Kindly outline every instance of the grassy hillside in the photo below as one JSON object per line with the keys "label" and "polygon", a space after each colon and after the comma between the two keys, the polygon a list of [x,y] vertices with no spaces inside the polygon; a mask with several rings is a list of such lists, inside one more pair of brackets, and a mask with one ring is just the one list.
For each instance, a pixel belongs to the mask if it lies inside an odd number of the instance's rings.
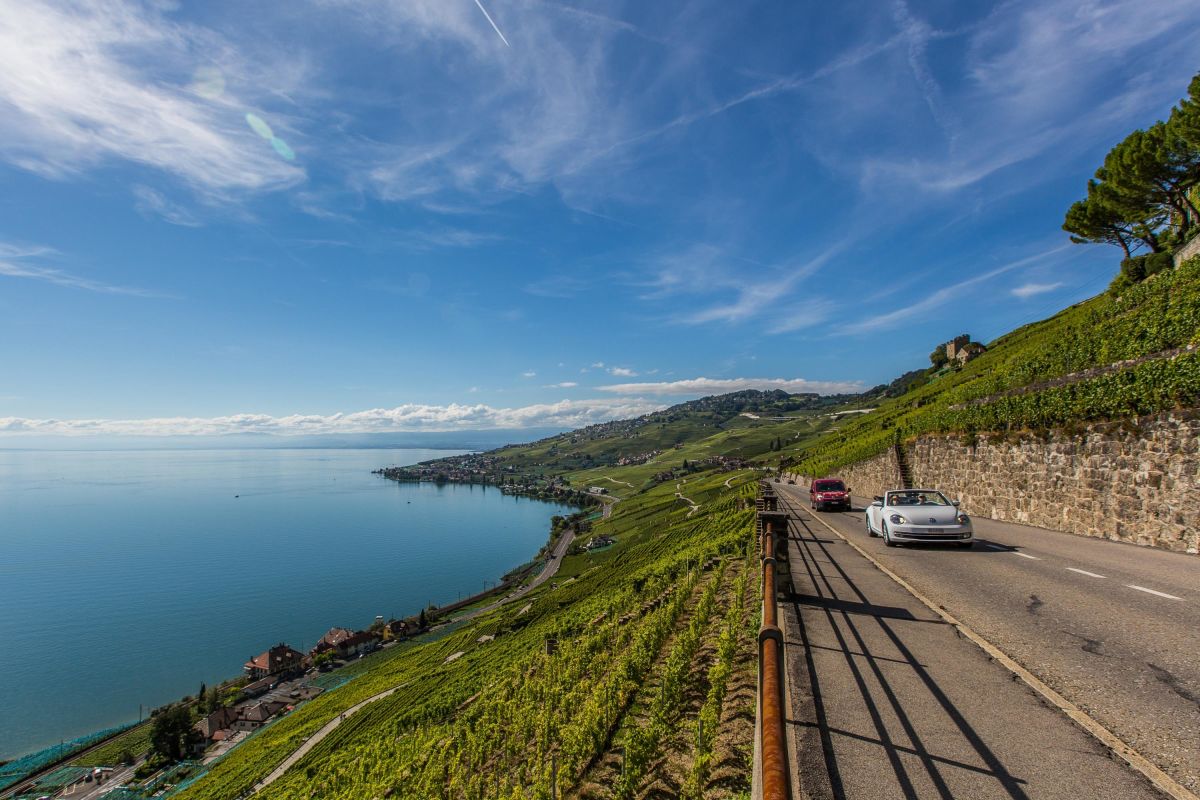
{"label": "grassy hillside", "polygon": [[[622,457],[636,457],[656,450],[667,451],[679,445],[702,445],[709,455],[721,454],[741,458],[752,458],[768,452],[770,443],[781,436],[786,444],[795,444],[800,436],[807,437],[822,420],[832,420],[827,415],[862,402],[858,395],[824,396],[812,394],[790,395],[781,391],[760,391],[750,390],[691,401],[633,419],[595,425],[528,444],[517,445],[495,451],[504,465],[524,474],[562,474],[614,464]],[[701,451],[694,449],[690,453],[698,456]]]}
{"label": "grassy hillside", "polygon": [[[916,374],[862,396],[828,398],[747,391],[685,404],[639,418],[601,425],[485,454],[486,478],[565,483],[574,488],[604,485],[616,500],[610,518],[594,520],[590,535],[611,535],[615,546],[567,556],[555,581],[480,619],[453,625],[355,664],[353,680],[305,705],[250,738],[179,795],[188,800],[232,800],[243,795],[322,726],[355,705],[390,688],[395,691],[351,716],[261,797],[549,798],[553,782],[560,798],[736,797],[748,792],[753,723],[757,579],[751,547],[753,514],[745,503],[761,470],[791,459],[816,475],[882,451],[896,439],[939,430],[963,433],[1033,428],[1157,411],[1200,400],[1200,342],[1200,264],[1199,259],[1123,291],[1094,298],[993,341],[987,353],[962,368],[935,377]],[[879,407],[867,414],[850,414],[876,401]]]}
{"label": "grassy hillside", "polygon": [[1043,321],[1024,326],[992,342],[984,354],[961,369],[880,404],[877,411],[845,424],[839,431],[828,434],[793,461],[802,473],[825,475],[844,465],[876,455],[898,440],[932,432],[976,434],[1067,426],[1090,420],[1123,418],[1181,407],[1194,407],[1200,399],[1200,309],[1200,261],[1198,257],[1118,293],[1108,292],[1071,307]]}
{"label": "grassy hillside", "polygon": [[[657,784],[683,797],[735,797],[749,789],[749,749],[752,738],[758,579],[752,565],[752,518],[743,496],[752,491],[753,474],[695,474],[685,486],[698,511],[676,498],[674,484],[654,486],[621,502],[610,519],[597,521],[594,531],[614,537],[618,544],[599,552],[569,556],[555,581],[516,602],[432,641],[410,643],[379,655],[350,683],[307,704],[253,736],[179,796],[191,800],[231,800],[242,795],[321,726],[362,700],[396,686],[396,692],[351,716],[280,780],[261,792],[261,797],[548,798],[555,768],[559,797],[642,797]],[[557,651],[547,654],[548,639],[557,641]]]}
{"label": "grassy hillside", "polygon": [[633,420],[601,425],[484,455],[498,475],[554,477],[576,487],[607,485],[617,500],[608,519],[595,519],[587,536],[610,535],[616,545],[567,556],[554,580],[521,599],[472,622],[450,626],[429,640],[411,642],[360,662],[353,680],[261,730],[177,796],[191,800],[231,800],[241,796],[325,724],[363,700],[394,687],[395,691],[351,716],[260,797],[549,798],[554,779],[559,797],[743,797],[749,790],[755,688],[758,579],[749,502],[761,465],[775,464],[842,423],[839,415],[857,400],[768,392],[743,392],[689,403]]}

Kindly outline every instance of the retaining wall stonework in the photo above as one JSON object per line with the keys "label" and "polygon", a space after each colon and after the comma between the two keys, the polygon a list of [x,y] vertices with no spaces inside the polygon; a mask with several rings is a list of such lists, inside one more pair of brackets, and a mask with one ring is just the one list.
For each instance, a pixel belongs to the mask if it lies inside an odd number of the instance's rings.
{"label": "retaining wall stonework", "polygon": [[1174,265],[1177,266],[1186,260],[1200,254],[1200,235],[1187,243],[1175,253],[1173,260]]}
{"label": "retaining wall stonework", "polygon": [[[1086,425],[1076,433],[1056,431],[1044,436],[1025,434],[1016,439],[981,436],[972,444],[957,436],[926,436],[903,445],[914,487],[937,488],[962,501],[962,507],[970,514],[1084,535],[1119,540],[1195,554],[1200,546],[1200,411],[1175,411],[1122,422]],[[898,485],[898,467],[891,451],[838,471],[857,496],[874,496]]]}

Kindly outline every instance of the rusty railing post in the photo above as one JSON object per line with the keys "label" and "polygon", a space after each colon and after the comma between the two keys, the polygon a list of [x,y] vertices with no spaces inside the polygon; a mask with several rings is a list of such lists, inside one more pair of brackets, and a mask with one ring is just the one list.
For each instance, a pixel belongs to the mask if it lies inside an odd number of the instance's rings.
{"label": "rusty railing post", "polygon": [[[786,709],[783,674],[784,664],[782,631],[778,624],[776,582],[776,564],[777,542],[774,521],[767,521],[762,539],[761,560],[763,588],[762,624],[758,637],[759,659],[759,724],[760,738],[758,750],[762,800],[791,800],[791,785],[785,725]],[[786,527],[783,538],[786,544]]]}

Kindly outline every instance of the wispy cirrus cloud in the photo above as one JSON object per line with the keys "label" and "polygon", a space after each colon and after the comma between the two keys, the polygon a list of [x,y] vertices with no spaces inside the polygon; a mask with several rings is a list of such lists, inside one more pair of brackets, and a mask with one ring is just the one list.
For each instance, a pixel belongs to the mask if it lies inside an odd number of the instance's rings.
{"label": "wispy cirrus cloud", "polygon": [[562,381],[562,382],[546,385],[542,388],[560,389],[577,388],[579,384],[573,381]]}
{"label": "wispy cirrus cloud", "polygon": [[663,403],[633,398],[603,398],[599,399],[563,401],[509,408],[499,408],[483,404],[468,405],[462,404],[436,405],[407,404],[392,408],[323,415],[299,414],[280,416],[247,413],[205,418],[191,417],[171,417],[136,419],[37,419],[12,417],[0,418],[0,435],[23,435],[30,434],[84,436],[92,435],[171,436],[253,434],[295,435],[424,431],[448,431],[505,428],[555,427],[574,428],[615,419],[631,418],[662,408]]}
{"label": "wispy cirrus cloud", "polygon": [[428,250],[446,248],[473,248],[500,241],[504,238],[497,234],[452,227],[441,226],[432,228],[410,230],[400,234],[400,243],[417,250]]}
{"label": "wispy cirrus cloud", "polygon": [[859,381],[815,381],[804,379],[752,378],[713,379],[705,377],[672,381],[617,384],[596,387],[599,391],[630,395],[652,395],[675,396],[718,394],[751,389],[766,390],[781,390],[792,393],[806,393],[831,394],[850,393],[862,391],[863,387]]}
{"label": "wispy cirrus cloud", "polygon": [[857,322],[841,326],[839,330],[846,333],[864,333],[893,328],[913,317],[919,317],[955,299],[962,299],[966,290],[1014,270],[1031,265],[1071,248],[1072,244],[1065,244],[1024,258],[1016,260],[929,293],[917,300],[900,306],[891,312],[869,316]]}
{"label": "wispy cirrus cloud", "polygon": [[528,283],[523,287],[523,291],[534,296],[559,299],[567,299],[575,297],[585,291],[588,285],[582,278],[566,275],[551,275]]}
{"label": "wispy cirrus cloud", "polygon": [[1019,298],[1024,299],[1053,291],[1065,285],[1063,282],[1045,283],[1034,283],[1026,283],[1011,290],[1011,294]]}
{"label": "wispy cirrus cloud", "polygon": [[156,216],[172,224],[187,227],[199,227],[204,224],[192,213],[178,204],[167,199],[163,193],[144,185],[133,186],[133,191],[136,201],[135,206],[138,211],[147,216]]}
{"label": "wispy cirrus cloud", "polygon": [[[707,303],[702,300],[689,310],[672,313],[671,322],[688,325],[701,325],[717,323],[739,324],[758,319],[762,324],[761,331],[771,334],[787,333],[816,325],[827,319],[834,308],[833,303],[810,292],[800,301],[793,298],[815,274],[849,247],[848,239],[825,248],[813,256],[797,258],[780,264],[764,264],[732,255],[724,248],[711,245],[693,245],[678,252],[660,257],[657,268],[640,297],[646,301],[668,300],[674,305],[680,304],[682,297],[706,298],[714,294],[726,299]],[[747,264],[753,270],[755,277],[746,277]]]}
{"label": "wispy cirrus cloud", "polygon": [[[1072,148],[1144,123],[1146,115],[1161,114],[1174,84],[1164,78],[1165,71],[1179,74],[1181,86],[1195,66],[1188,63],[1189,45],[1198,31],[1194,2],[1171,0],[1150,4],[1135,0],[1104,0],[1083,4],[1070,0],[998,3],[983,18],[959,31],[937,32],[901,0],[895,0],[892,13],[905,42],[914,87],[945,136],[906,142],[902,148],[878,147],[864,158],[831,144],[832,150],[845,154],[847,169],[858,171],[863,190],[895,190],[909,196],[914,187],[933,196],[949,196],[1064,146]],[[849,104],[842,125],[851,131],[886,124],[888,116],[911,113],[907,102],[886,106]],[[937,65],[931,65],[926,48],[933,39],[953,39],[954,45]],[[939,72],[967,76],[947,91],[936,77]],[[872,70],[854,76],[865,87],[879,76]],[[1028,184],[1028,175],[1021,172],[1013,177]],[[1062,170],[1066,160],[1058,158],[1055,167]]]}
{"label": "wispy cirrus cloud", "polygon": [[[43,175],[59,178],[113,160],[136,163],[167,173],[206,193],[271,190],[293,185],[304,179],[304,171],[282,159],[249,130],[243,117],[252,100],[242,97],[222,79],[219,92],[199,92],[192,80],[193,71],[202,64],[194,51],[204,51],[237,69],[245,63],[227,42],[210,31],[169,21],[157,5],[121,0],[84,0],[73,4],[5,2],[0,5],[0,149],[0,155],[9,162]],[[164,75],[178,75],[174,82]]]}
{"label": "wispy cirrus cloud", "polygon": [[145,297],[166,297],[167,295],[141,288],[117,285],[81,276],[36,262],[30,264],[29,259],[41,259],[58,255],[53,249],[42,247],[23,247],[0,243],[0,276],[40,281],[68,288],[85,290],[99,293]]}

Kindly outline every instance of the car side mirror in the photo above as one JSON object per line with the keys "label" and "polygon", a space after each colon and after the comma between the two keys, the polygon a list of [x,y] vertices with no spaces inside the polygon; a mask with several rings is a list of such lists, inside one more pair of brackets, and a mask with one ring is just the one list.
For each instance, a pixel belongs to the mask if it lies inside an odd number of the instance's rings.
{"label": "car side mirror", "polygon": [[882,502],[884,498],[881,496],[876,496],[872,499],[876,502],[882,503]]}
{"label": "car side mirror", "polygon": [[883,506],[883,501],[881,500],[877,500],[872,503],[872,507],[877,507],[882,508]]}
{"label": "car side mirror", "polygon": [[959,500],[953,500],[951,505],[957,506],[955,507],[960,506],[961,501]]}
{"label": "car side mirror", "polygon": [[845,490],[845,492],[847,495],[851,493],[852,490],[848,487],[846,487]]}

